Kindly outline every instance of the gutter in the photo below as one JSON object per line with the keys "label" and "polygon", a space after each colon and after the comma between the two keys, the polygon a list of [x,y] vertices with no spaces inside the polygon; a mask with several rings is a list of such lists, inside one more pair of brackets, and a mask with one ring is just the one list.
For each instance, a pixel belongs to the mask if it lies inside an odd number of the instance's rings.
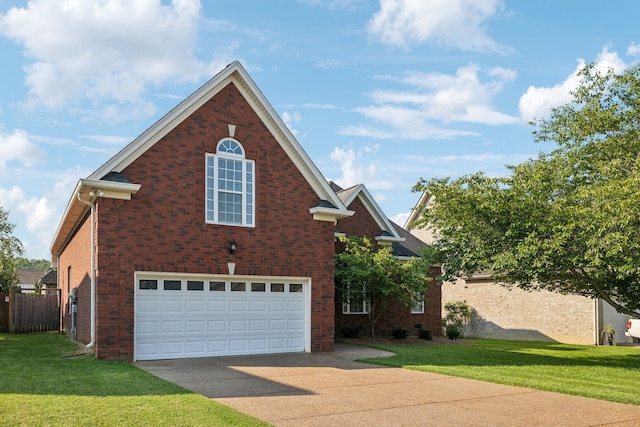
{"label": "gutter", "polygon": [[82,203],[90,207],[91,212],[90,217],[91,222],[90,227],[90,232],[91,236],[90,240],[91,244],[90,251],[91,267],[90,288],[91,296],[90,300],[91,322],[90,330],[91,334],[91,341],[85,347],[91,349],[95,345],[96,335],[96,276],[95,253],[95,209],[96,207],[94,201],[96,198],[105,194],[99,190],[95,190],[88,193],[93,199],[83,199],[79,190],[77,193],[77,199]]}

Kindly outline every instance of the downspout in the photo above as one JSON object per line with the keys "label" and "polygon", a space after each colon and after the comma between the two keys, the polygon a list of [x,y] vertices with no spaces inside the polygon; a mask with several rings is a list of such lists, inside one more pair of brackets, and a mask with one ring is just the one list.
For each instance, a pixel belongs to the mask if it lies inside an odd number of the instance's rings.
{"label": "downspout", "polygon": [[600,328],[600,307],[599,298],[594,298],[594,330],[595,346],[598,346],[600,343],[600,336],[599,332]]}
{"label": "downspout", "polygon": [[[91,314],[90,319],[90,325],[91,339],[90,343],[86,345],[87,348],[91,348],[95,345],[96,313],[96,302],[95,289],[96,285],[95,262],[95,203],[91,200],[86,200],[82,198],[80,192],[78,192],[77,197],[80,202],[90,207],[91,211],[90,218],[91,223],[90,226],[91,241],[90,256],[91,271],[90,284],[90,310]],[[97,195],[93,191],[89,193],[93,198]]]}

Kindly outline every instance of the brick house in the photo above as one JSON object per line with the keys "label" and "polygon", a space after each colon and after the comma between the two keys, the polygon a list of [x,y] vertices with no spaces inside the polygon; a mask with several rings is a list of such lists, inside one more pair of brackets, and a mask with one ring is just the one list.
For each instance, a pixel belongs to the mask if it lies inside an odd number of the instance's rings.
{"label": "brick house", "polygon": [[97,358],[135,360],[307,351],[332,351],[334,343],[334,222],[351,215],[240,64],[235,61],[197,90],[88,177],[77,182],[50,247],[63,300],[62,329],[74,333],[78,340],[94,347]]}
{"label": "brick house", "polygon": [[[465,337],[477,338],[538,341],[552,341],[576,344],[597,345],[602,343],[601,332],[605,325],[611,324],[616,332],[615,336],[618,343],[624,343],[630,340],[625,335],[628,316],[620,313],[603,300],[542,290],[536,291],[528,291],[515,287],[507,288],[495,282],[489,274],[479,274],[468,278],[461,278],[454,282],[444,282],[441,287],[443,305],[448,302],[465,301],[472,308],[472,319],[465,332]],[[431,243],[435,240],[431,230],[414,226],[424,208],[428,206],[431,200],[428,194],[423,194],[413,210],[404,227],[423,241]]]}
{"label": "brick house", "polygon": [[[329,182],[332,188],[346,207],[355,213],[351,217],[341,220],[337,225],[336,231],[347,236],[367,237],[381,246],[392,246],[394,255],[401,260],[420,256],[420,251],[426,244],[388,219],[368,190],[363,184],[357,185],[347,189],[343,189],[335,183]],[[394,327],[405,327],[411,335],[417,335],[417,329],[422,328],[431,330],[435,336],[442,336],[441,303],[441,288],[435,279],[440,273],[439,267],[433,266],[431,272],[432,282],[423,302],[416,303],[411,307],[406,307],[399,302],[391,304],[382,314],[376,325],[376,335],[389,335]],[[340,334],[344,327],[360,326],[366,335],[370,332],[369,316],[360,309],[354,311],[349,304],[343,303],[341,296],[336,295],[336,333]]]}

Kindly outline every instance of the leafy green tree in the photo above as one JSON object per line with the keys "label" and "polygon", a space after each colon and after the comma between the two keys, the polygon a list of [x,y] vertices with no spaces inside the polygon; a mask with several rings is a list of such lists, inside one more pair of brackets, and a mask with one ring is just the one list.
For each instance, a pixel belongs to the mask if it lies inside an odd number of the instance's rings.
{"label": "leafy green tree", "polygon": [[9,213],[0,206],[0,292],[8,293],[14,285],[18,283],[17,268],[17,258],[21,256],[23,252],[22,244],[19,239],[12,235],[15,225],[10,223],[8,219]]}
{"label": "leafy green tree", "polygon": [[516,285],[524,289],[539,289],[601,298],[621,312],[636,316],[640,308],[640,65],[633,66],[621,74],[599,72],[591,63],[580,72],[581,82],[569,104],[553,109],[549,118],[535,122],[534,140],[539,141],[556,141],[558,149],[518,165],[509,167],[511,174],[505,177],[491,178],[480,172],[457,179],[421,180],[413,189],[432,195],[435,201],[429,210],[424,208],[420,223],[434,230],[446,264],[445,278],[449,280],[480,272],[492,272],[495,279],[506,285]]}
{"label": "leafy green tree", "polygon": [[17,266],[18,270],[29,270],[48,271],[51,267],[51,261],[43,259],[29,259],[21,257],[17,259]]}
{"label": "leafy green tree", "polygon": [[375,324],[391,302],[398,301],[408,307],[419,298],[423,298],[430,285],[431,279],[429,274],[430,268],[435,263],[435,253],[426,251],[423,257],[413,257],[404,263],[393,256],[391,247],[378,248],[369,238],[347,237],[339,237],[344,249],[335,255],[335,276],[336,286],[344,302],[351,301],[359,301],[364,303],[368,308],[367,312],[371,331],[371,336],[375,336]]}

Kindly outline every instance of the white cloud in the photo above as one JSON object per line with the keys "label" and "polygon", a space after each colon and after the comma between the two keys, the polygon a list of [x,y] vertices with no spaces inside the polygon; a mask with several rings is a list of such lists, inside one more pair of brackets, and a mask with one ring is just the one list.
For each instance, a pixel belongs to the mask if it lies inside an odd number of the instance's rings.
{"label": "white cloud", "polygon": [[46,153],[37,145],[30,141],[29,135],[23,130],[16,129],[10,134],[4,134],[0,131],[0,170],[6,168],[8,162],[17,161],[28,167],[30,167],[37,163],[43,163],[46,159]]}
{"label": "white cloud", "polygon": [[107,99],[123,103],[136,103],[148,84],[158,85],[171,79],[193,80],[208,72],[207,65],[200,62],[193,55],[195,39],[201,4],[196,0],[172,0],[170,6],[155,0],[82,0],[32,0],[24,7],[15,7],[0,16],[0,33],[24,46],[25,55],[34,61],[25,67],[26,83],[29,88],[32,103],[54,108],[73,100],[85,98],[93,101]]}
{"label": "white cloud", "polygon": [[635,42],[631,42],[627,50],[627,55],[634,56],[640,56],[640,45],[636,44]]}
{"label": "white cloud", "polygon": [[63,210],[66,206],[73,188],[77,181],[76,177],[88,175],[88,171],[75,169],[61,172],[56,178],[60,178],[51,186],[46,194],[42,196],[28,196],[24,189],[15,185],[10,188],[0,188],[0,204],[10,212],[10,221],[17,224],[15,234],[22,242],[25,248],[27,258],[43,258],[47,259],[51,256],[48,251]]}
{"label": "white cloud", "polygon": [[369,22],[368,29],[369,33],[385,44],[397,47],[407,47],[411,44],[429,42],[468,51],[491,52],[504,52],[508,50],[490,37],[484,24],[487,19],[495,15],[503,6],[503,2],[499,0],[380,0],[380,9]]}
{"label": "white cloud", "polygon": [[301,121],[301,115],[297,112],[290,113],[286,111],[282,113],[282,119],[294,136],[298,136],[298,131],[293,127],[294,123],[297,123]]}
{"label": "white cloud", "polygon": [[[393,80],[409,86],[409,90],[375,90],[368,94],[374,104],[355,109],[355,111],[376,122],[374,130],[363,126],[349,126],[342,129],[340,133],[356,136],[367,136],[377,138],[398,138],[415,140],[436,139],[446,139],[458,136],[478,136],[474,131],[453,129],[442,127],[454,123],[476,123],[490,125],[500,125],[518,123],[521,119],[498,111],[492,105],[495,97],[503,90],[505,85],[515,79],[516,75],[514,71],[502,68],[489,69],[486,77],[482,80],[480,67],[472,63],[458,69],[455,75],[436,73],[410,72],[398,78],[385,77],[385,80]],[[380,128],[385,124],[389,129]]]}
{"label": "white cloud", "polygon": [[[357,151],[352,148],[342,147],[344,148],[336,147],[330,154],[330,158],[340,164],[341,177],[333,179],[340,187],[347,188],[362,183],[371,191],[376,190],[389,190],[393,188],[393,183],[382,178],[383,174],[381,170],[379,170],[377,162],[369,160],[368,157],[376,154],[379,148],[378,145],[361,147]],[[375,200],[381,201],[382,196],[378,195]]]}
{"label": "white cloud", "polygon": [[[547,117],[553,108],[558,107],[571,102],[572,96],[570,92],[575,90],[578,86],[580,82],[579,72],[584,67],[586,63],[584,59],[578,59],[578,64],[573,72],[562,82],[551,87],[540,87],[530,86],[524,95],[522,95],[519,101],[519,108],[522,119],[528,122],[538,119],[542,119]],[[620,58],[616,52],[611,52],[605,47],[598,56],[595,62],[596,69],[602,72],[612,69],[616,72],[622,72],[626,67],[624,61]]]}
{"label": "white cloud", "polygon": [[407,213],[399,213],[395,215],[390,218],[393,222],[399,225],[404,226],[404,225],[408,219],[411,214],[410,212],[405,212]]}

